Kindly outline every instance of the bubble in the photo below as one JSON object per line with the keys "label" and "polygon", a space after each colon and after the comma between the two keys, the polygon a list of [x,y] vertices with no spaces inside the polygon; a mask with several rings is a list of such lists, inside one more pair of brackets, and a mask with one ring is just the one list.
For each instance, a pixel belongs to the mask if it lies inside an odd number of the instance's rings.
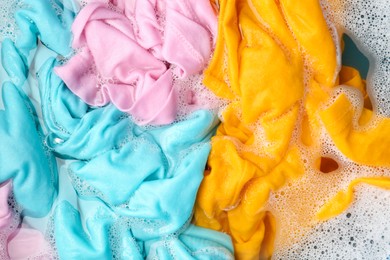
{"label": "bubble", "polygon": [[1,19],[0,28],[0,41],[4,40],[5,38],[9,38],[14,41],[15,41],[18,30],[14,16],[14,13],[19,9],[21,5],[21,1],[17,0],[4,0],[0,1],[0,21]]}
{"label": "bubble", "polygon": [[[349,209],[347,214],[342,214],[313,228],[300,242],[287,249],[275,251],[274,259],[378,259],[385,259],[389,253],[389,244],[386,240],[386,236],[390,227],[389,217],[390,213],[387,209],[390,197],[390,194],[383,192],[383,190],[368,186],[361,186],[355,191],[357,199]],[[326,258],[322,258],[324,253]]]}
{"label": "bubble", "polygon": [[369,96],[370,96],[378,114],[385,116],[390,116],[390,69],[390,14],[390,8],[387,0],[363,1],[365,0],[323,0],[322,3],[327,11],[327,17],[330,22],[336,24],[339,34],[345,33],[355,42],[358,48],[369,60],[371,66],[367,78],[367,87]]}
{"label": "bubble", "polygon": [[[291,181],[279,190],[271,193],[266,209],[272,212],[277,222],[274,259],[384,259],[389,255],[390,245],[386,238],[387,231],[390,226],[388,204],[390,193],[381,189],[362,184],[357,187],[354,193],[355,201],[347,211],[325,222],[318,222],[315,217],[320,208],[340,191],[346,189],[352,180],[363,177],[376,177],[385,176],[390,177],[390,169],[385,167],[371,167],[353,162],[341,153],[325,130],[324,126],[320,125],[318,136],[317,145],[308,146],[302,143],[300,127],[304,118],[304,112],[301,108],[299,122],[291,141],[291,145],[298,145],[306,173],[299,179]],[[335,43],[338,49],[338,57],[341,64],[341,49],[339,45],[341,35],[345,33],[352,38],[361,52],[369,59],[370,67],[367,80],[367,91],[373,106],[374,114],[368,124],[363,125],[359,123],[359,114],[355,113],[353,120],[353,127],[359,131],[368,130],[376,127],[382,117],[390,115],[390,103],[389,46],[390,33],[389,6],[386,0],[367,1],[361,0],[322,0],[321,4]],[[356,111],[361,111],[365,104],[360,91],[348,86],[340,86],[332,90],[332,98],[322,106],[320,110],[332,104],[340,94],[344,94],[348,99]],[[308,69],[306,78],[311,78],[310,72]],[[307,81],[305,81],[307,91]]]}

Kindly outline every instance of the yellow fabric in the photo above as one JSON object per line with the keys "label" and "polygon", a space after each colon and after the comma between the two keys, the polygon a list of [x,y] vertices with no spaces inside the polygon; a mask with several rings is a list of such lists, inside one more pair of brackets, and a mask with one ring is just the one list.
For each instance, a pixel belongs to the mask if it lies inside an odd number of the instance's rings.
{"label": "yellow fabric", "polygon": [[[352,79],[348,81],[349,86],[352,86],[361,91],[361,96],[365,95],[365,103],[363,107],[355,107],[345,93],[339,95],[335,101],[328,107],[319,113],[326,129],[339,150],[345,155],[352,160],[359,163],[370,166],[390,166],[389,154],[388,154],[390,142],[390,118],[376,118],[375,127],[361,127],[368,126],[373,117],[373,112],[370,108],[371,104],[366,96],[364,84]],[[358,122],[353,122],[356,115],[360,116]]]}
{"label": "yellow fabric", "polygon": [[[341,152],[354,161],[373,166],[389,166],[390,162],[387,148],[390,144],[390,120],[382,118],[374,128],[360,128],[370,123],[373,116],[371,103],[365,89],[365,82],[354,68],[343,67],[338,75],[339,66],[336,55],[336,48],[322,13],[318,0],[293,1],[289,0],[220,0],[219,5],[219,30],[215,53],[205,74],[204,84],[217,95],[228,100],[229,104],[223,114],[223,121],[212,141],[212,148],[204,178],[198,193],[195,209],[194,221],[197,225],[225,232],[232,236],[236,259],[269,259],[272,255],[277,224],[271,212],[265,209],[270,193],[303,175],[305,171],[301,157],[302,149],[316,149],[322,145],[318,141],[324,127]],[[325,205],[319,213],[318,219],[326,219],[338,214],[348,206],[352,199],[353,188],[357,183],[364,182],[387,188],[387,178],[373,180],[368,178],[355,180],[346,193],[342,192],[331,201],[335,206]],[[340,84],[345,84],[360,92],[364,101],[364,108],[355,108],[344,93],[331,103],[334,87]],[[357,122],[353,122],[358,109],[362,110]],[[330,160],[319,160],[318,163],[334,163]],[[331,165],[321,165],[326,169],[335,167]]]}
{"label": "yellow fabric", "polygon": [[[318,107],[318,100],[324,101],[322,87],[330,87],[334,86],[337,67],[336,50],[321,11],[318,1],[263,0],[259,1],[244,0],[230,1],[219,1],[219,35],[214,56],[205,74],[204,84],[217,95],[230,100],[230,104],[223,114],[223,121],[212,141],[212,150],[209,158],[207,171],[198,193],[195,214],[195,223],[201,226],[227,232],[232,236],[237,259],[268,259],[272,255],[276,224],[272,214],[264,209],[270,193],[282,187],[287,181],[295,179],[305,172],[298,147],[291,140],[298,123],[299,115],[304,100],[305,80],[319,86],[318,90],[313,88],[312,92],[319,92],[312,97],[313,114]],[[313,115],[308,113],[306,124],[308,129],[312,128]],[[254,133],[253,129],[261,129],[261,133]]]}

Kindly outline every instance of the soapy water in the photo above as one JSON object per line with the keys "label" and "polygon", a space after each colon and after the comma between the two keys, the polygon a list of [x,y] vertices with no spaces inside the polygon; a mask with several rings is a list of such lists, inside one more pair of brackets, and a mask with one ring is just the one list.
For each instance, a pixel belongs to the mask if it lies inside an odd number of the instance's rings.
{"label": "soapy water", "polygon": [[[352,162],[340,152],[324,129],[321,134],[321,149],[309,149],[298,142],[301,147],[301,155],[305,164],[305,174],[298,180],[289,183],[278,191],[271,194],[267,207],[274,215],[278,224],[275,243],[274,259],[384,259],[390,255],[389,219],[390,213],[389,209],[390,195],[388,191],[362,184],[355,189],[355,201],[347,211],[332,219],[322,222],[314,220],[316,214],[324,204],[332,198],[338,191],[346,189],[352,180],[362,177],[376,177],[385,176],[390,177],[390,169],[385,167],[371,167]],[[343,34],[347,34],[356,44],[359,49],[369,60],[370,67],[367,78],[367,91],[373,107],[374,115],[369,124],[362,126],[358,124],[358,113],[353,120],[355,129],[374,128],[378,122],[380,118],[390,116],[390,17],[390,8],[387,0],[366,1],[362,0],[323,0],[321,3],[329,26],[334,28],[338,33],[333,35],[337,46]],[[364,101],[359,92],[348,86],[340,86],[334,90],[334,99],[329,101],[330,105],[342,92],[346,95],[355,108],[359,111],[363,106]],[[329,171],[324,171],[315,164],[321,158],[330,158],[336,166]]]}
{"label": "soapy water", "polygon": [[15,21],[14,14],[15,10],[17,10],[19,1],[11,0],[5,0],[0,2],[0,21],[1,19],[0,28],[0,38],[1,42],[4,38],[10,38],[13,40],[15,40],[17,30],[17,26]]}
{"label": "soapy water", "polygon": [[[357,190],[365,192],[355,192],[356,201],[346,212],[335,218],[322,222],[318,222],[315,217],[320,208],[332,198],[337,192],[346,188],[352,180],[367,176],[373,177],[390,176],[390,170],[386,168],[377,168],[360,165],[351,161],[338,151],[328,136],[325,133],[322,137],[323,148],[317,154],[303,148],[302,158],[305,163],[305,173],[302,178],[289,183],[284,187],[271,195],[267,207],[274,215],[278,224],[275,243],[274,259],[303,259],[319,259],[335,259],[335,257],[325,258],[329,256],[343,255],[343,250],[350,251],[339,243],[327,244],[336,234],[342,236],[340,229],[351,236],[370,237],[378,240],[378,235],[384,226],[390,227],[390,223],[387,217],[390,213],[386,207],[389,202],[389,192],[382,189],[360,185]],[[314,164],[319,158],[331,158],[338,166],[327,172]],[[386,256],[383,252],[390,252],[390,243],[379,243],[377,249],[382,253],[381,257]],[[356,251],[365,250],[361,255],[368,255],[373,252],[362,243],[352,248]],[[364,216],[355,219],[355,225],[343,221],[350,219],[341,218],[349,212],[357,216]],[[327,247],[325,254],[316,248],[307,246],[308,241],[313,241],[312,244],[320,244]],[[357,225],[364,227],[370,227],[359,231],[352,228]],[[375,194],[384,194],[377,200],[372,200]],[[346,253],[347,258],[341,257],[336,259],[351,259]],[[322,226],[327,226],[326,232],[324,232]],[[305,249],[303,255],[298,249]],[[376,223],[383,223],[377,227]],[[328,229],[333,231],[327,232]]]}
{"label": "soapy water", "polygon": [[275,252],[273,259],[332,259],[336,260],[340,259],[386,259],[390,254],[390,239],[389,235],[390,225],[389,219],[390,213],[388,209],[388,205],[390,200],[390,194],[374,187],[366,186],[362,186],[356,189],[355,194],[356,200],[347,211],[332,219],[313,227],[305,237],[301,237],[299,242],[286,249]]}
{"label": "soapy water", "polygon": [[390,14],[389,5],[387,0],[372,0],[368,1],[358,0],[322,0],[323,4],[326,9],[330,19],[336,26],[340,35],[344,33],[348,34],[354,41],[358,47],[368,58],[370,62],[370,68],[367,80],[368,86],[368,91],[373,103],[375,103],[376,112],[381,115],[386,116],[390,116],[390,32]]}
{"label": "soapy water", "polygon": [[344,50],[342,56],[342,61],[343,65],[353,67],[357,69],[360,73],[362,78],[366,80],[369,68],[369,61],[367,57],[359,50],[353,40],[346,34],[342,35],[342,39],[344,43]]}
{"label": "soapy water", "polygon": [[[322,205],[332,197],[338,191],[348,186],[351,180],[363,176],[390,176],[390,170],[386,168],[378,168],[362,166],[352,162],[339,152],[325,131],[321,135],[323,145],[320,150],[310,151],[296,140],[302,151],[302,156],[305,160],[306,174],[299,180],[288,184],[280,190],[272,194],[267,207],[274,215],[279,225],[276,238],[274,259],[382,259],[390,254],[390,237],[386,236],[390,227],[389,193],[377,188],[361,185],[355,192],[355,202],[345,213],[323,223],[308,222],[307,218],[314,215]],[[328,22],[336,26],[338,34],[335,41],[337,45],[342,33],[348,34],[357,44],[359,48],[370,60],[370,69],[367,80],[368,90],[375,112],[381,116],[390,116],[390,8],[386,0],[367,1],[363,0],[323,0],[322,3],[328,16]],[[202,76],[197,75],[187,79],[175,79],[175,88],[179,90],[180,104],[178,120],[194,110],[192,105],[198,101],[209,105],[209,109],[219,112],[224,110],[226,104],[221,100],[216,98],[202,85]],[[14,39],[17,27],[14,22],[12,15],[18,6],[14,0],[0,2],[1,21],[7,21],[0,24],[0,30],[1,40],[6,37]],[[313,164],[321,157],[330,157],[337,163],[338,168],[325,174]],[[337,89],[338,93],[345,93],[357,107],[362,105],[362,101],[348,86]],[[260,126],[253,126],[254,133],[259,137],[262,132]],[[80,1],[81,5],[85,5],[89,1]],[[317,190],[315,198],[313,195],[313,190]],[[300,135],[296,132],[295,139]],[[306,226],[299,225],[307,222]],[[285,242],[290,239],[289,243]]]}

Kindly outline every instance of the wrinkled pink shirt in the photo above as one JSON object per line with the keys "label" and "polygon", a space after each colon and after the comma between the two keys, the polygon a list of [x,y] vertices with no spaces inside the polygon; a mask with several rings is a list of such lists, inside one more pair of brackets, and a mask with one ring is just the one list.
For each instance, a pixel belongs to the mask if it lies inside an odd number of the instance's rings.
{"label": "wrinkled pink shirt", "polygon": [[139,124],[153,124],[158,125],[171,123],[175,119],[177,108],[176,95],[173,85],[173,76],[181,77],[201,73],[209,59],[215,39],[217,28],[216,16],[208,0],[112,0],[110,4],[98,1],[89,4],[83,8],[76,18],[72,28],[74,36],[72,48],[81,50],[63,66],[57,67],[55,71],[72,91],[88,104],[94,106],[102,106],[111,102],[119,109],[133,115]]}

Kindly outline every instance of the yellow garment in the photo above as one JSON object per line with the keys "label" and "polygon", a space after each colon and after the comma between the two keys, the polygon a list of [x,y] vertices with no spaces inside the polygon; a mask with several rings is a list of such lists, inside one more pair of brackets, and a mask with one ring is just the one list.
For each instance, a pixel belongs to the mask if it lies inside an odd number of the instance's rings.
{"label": "yellow garment", "polygon": [[[212,148],[204,178],[198,193],[194,220],[197,225],[225,232],[232,236],[237,259],[269,259],[272,255],[277,224],[272,214],[265,207],[270,194],[302,175],[305,171],[301,157],[302,150],[320,151],[321,145],[318,141],[324,127],[341,152],[356,162],[374,166],[389,166],[390,162],[387,148],[390,144],[390,119],[381,118],[375,127],[360,128],[369,124],[373,117],[372,106],[365,89],[365,82],[354,68],[343,67],[336,79],[339,68],[336,55],[336,48],[322,13],[318,0],[293,1],[289,0],[219,0],[219,31],[215,53],[205,75],[204,84],[217,95],[231,101],[223,114],[223,121],[212,141]],[[384,178],[361,178],[353,181],[346,192],[342,191],[319,211],[317,218],[324,220],[338,214],[348,207],[353,197],[353,187],[357,184],[363,182],[387,188],[390,179]],[[336,85],[345,84],[359,91],[364,99],[364,108],[355,108],[344,93],[329,105]],[[335,168],[332,160],[318,160],[324,170]],[[353,122],[358,109],[362,110],[357,122]]]}
{"label": "yellow garment", "polygon": [[[326,109],[320,113],[322,119],[324,123],[325,127],[340,151],[349,158],[356,162],[370,166],[390,166],[390,161],[388,152],[388,148],[390,144],[390,138],[387,133],[390,131],[390,118],[377,118],[377,122],[374,128],[369,127],[366,129],[358,127],[369,125],[373,117],[372,105],[366,91],[365,81],[362,80],[357,70],[349,67],[343,67],[339,75],[340,84],[353,87],[359,90],[364,101],[361,107],[355,108],[345,94],[339,95],[334,103]],[[350,183],[347,189],[339,192],[318,211],[317,218],[324,221],[338,215],[348,208],[352,202],[354,189],[358,184],[367,184],[386,189],[390,189],[390,177],[371,177],[357,178]],[[358,124],[353,122],[356,115],[359,115]]]}
{"label": "yellow garment", "polygon": [[[304,101],[305,80],[311,85],[318,85],[318,90],[314,89],[310,92],[318,92],[310,101],[313,107],[307,115],[307,130],[311,132],[315,113],[326,92],[321,87],[329,88],[334,85],[337,68],[336,50],[320,7],[317,0],[301,1],[275,0],[243,0],[231,1],[225,0],[219,2],[219,33],[215,53],[210,65],[205,74],[204,83],[217,95],[232,101],[223,114],[223,121],[212,141],[212,149],[208,163],[209,168],[198,192],[195,214],[195,224],[229,233],[232,237],[237,259],[268,259],[272,256],[276,224],[272,214],[264,209],[270,193],[280,188],[288,181],[296,178],[305,172],[297,145],[291,142],[295,129],[298,128],[299,114]],[[253,130],[255,126],[262,131],[255,134]]]}
{"label": "yellow garment", "polygon": [[370,166],[390,166],[389,152],[390,138],[390,119],[387,118],[379,119],[375,128],[361,129],[357,126],[354,125],[354,118],[356,114],[360,115],[359,123],[367,124],[371,118],[373,113],[370,109],[364,108],[355,108],[345,94],[341,94],[332,105],[325,110],[321,112],[321,117],[328,132],[340,151],[349,158],[356,162]]}

